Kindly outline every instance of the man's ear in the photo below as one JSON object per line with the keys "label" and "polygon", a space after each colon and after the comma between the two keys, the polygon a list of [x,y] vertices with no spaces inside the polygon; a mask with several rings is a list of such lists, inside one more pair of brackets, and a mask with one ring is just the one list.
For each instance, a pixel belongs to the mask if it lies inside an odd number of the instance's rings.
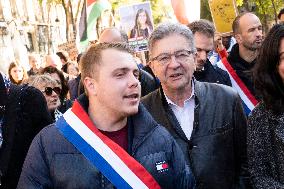
{"label": "man's ear", "polygon": [[239,44],[243,41],[242,40],[241,34],[235,34],[234,36],[238,44]]}
{"label": "man's ear", "polygon": [[96,83],[95,79],[89,77],[85,77],[83,81],[85,88],[86,89],[89,96],[94,96],[98,93],[96,93],[97,91],[96,87]]}

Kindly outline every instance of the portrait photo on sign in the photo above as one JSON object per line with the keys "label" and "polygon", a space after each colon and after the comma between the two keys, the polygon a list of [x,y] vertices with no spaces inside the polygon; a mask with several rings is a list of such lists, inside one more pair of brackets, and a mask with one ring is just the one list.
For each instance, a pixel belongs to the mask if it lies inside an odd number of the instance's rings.
{"label": "portrait photo on sign", "polygon": [[121,23],[121,29],[127,32],[129,38],[129,42],[130,46],[134,47],[135,51],[143,51],[148,49],[147,46],[148,39],[154,28],[151,9],[150,2],[146,2],[144,3],[134,4],[120,7],[119,10],[120,19]]}

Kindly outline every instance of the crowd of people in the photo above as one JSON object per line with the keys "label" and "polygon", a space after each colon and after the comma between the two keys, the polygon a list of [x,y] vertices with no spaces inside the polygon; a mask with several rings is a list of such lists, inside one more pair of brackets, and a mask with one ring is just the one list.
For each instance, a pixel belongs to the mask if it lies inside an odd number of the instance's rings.
{"label": "crowd of people", "polygon": [[[30,70],[26,71],[19,61],[12,62],[6,75],[0,73],[0,188],[29,188],[152,188],[241,189],[252,188],[267,189],[284,188],[284,149],[284,21],[274,25],[265,35],[260,20],[254,13],[245,12],[238,15],[232,25],[233,35],[223,35],[216,32],[212,22],[202,19],[195,21],[186,26],[178,23],[164,22],[153,29],[152,25],[142,27],[141,22],[147,23],[148,18],[146,10],[141,10],[136,17],[136,27],[133,31],[133,37],[142,30],[152,29],[148,41],[148,57],[146,65],[141,64],[139,58],[127,44],[128,40],[124,32],[114,27],[103,29],[96,44],[90,44],[86,51],[79,55],[76,62],[70,62],[65,51],[46,56],[44,65],[40,63],[38,55],[29,55]],[[279,21],[284,17],[284,8],[278,15]]]}

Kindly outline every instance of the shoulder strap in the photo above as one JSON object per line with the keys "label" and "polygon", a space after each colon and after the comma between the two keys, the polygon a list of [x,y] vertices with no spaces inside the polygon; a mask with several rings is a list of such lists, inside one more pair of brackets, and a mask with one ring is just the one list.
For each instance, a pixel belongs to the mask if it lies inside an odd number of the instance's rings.
{"label": "shoulder strap", "polygon": [[243,102],[244,107],[247,115],[253,110],[258,103],[258,102],[255,97],[249,90],[243,82],[239,77],[233,68],[228,61],[226,57],[219,62],[218,63],[219,66],[229,74],[233,88],[236,89]]}

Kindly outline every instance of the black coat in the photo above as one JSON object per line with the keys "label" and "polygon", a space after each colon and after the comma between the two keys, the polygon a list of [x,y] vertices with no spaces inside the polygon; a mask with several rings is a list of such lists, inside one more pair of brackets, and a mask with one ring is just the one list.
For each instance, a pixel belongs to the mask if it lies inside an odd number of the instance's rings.
{"label": "black coat", "polygon": [[278,115],[277,115],[267,108],[262,101],[250,114],[248,120],[248,155],[249,169],[252,179],[252,183],[254,188],[261,189],[280,189],[284,188],[284,160],[283,162],[284,154],[284,112]]}
{"label": "black coat", "polygon": [[162,89],[157,90],[142,98],[142,102],[157,122],[166,127],[176,140],[182,149],[192,170],[197,182],[197,188],[202,189],[228,189],[245,188],[249,181],[247,171],[246,136],[246,129],[247,125],[246,120],[238,94],[230,87],[223,85],[194,81],[195,101],[193,132],[189,141],[186,137],[173,112],[167,103]]}
{"label": "black coat", "polygon": [[239,45],[237,44],[235,44],[232,49],[227,59],[230,64],[235,71],[236,73],[246,86],[253,95],[255,96],[255,91],[253,79],[253,68],[256,62],[256,60],[255,60],[251,62],[250,63],[241,58],[239,54]]}
{"label": "black coat", "polygon": [[25,86],[21,86],[11,85],[8,96],[4,118],[2,127],[3,137],[3,142],[2,146],[0,150],[0,170],[2,175],[1,178],[2,185],[0,188],[4,188],[11,189],[16,188],[17,184],[21,171],[22,166],[29,147],[35,135],[45,126],[49,125],[52,121],[51,115],[48,111],[46,102],[44,97],[42,93],[37,89],[33,87],[24,85]]}
{"label": "black coat", "polygon": [[80,74],[75,78],[73,79],[68,81],[68,85],[70,96],[70,100],[74,101],[78,96],[84,92],[84,88],[82,84],[80,84],[81,80],[81,74]]}
{"label": "black coat", "polygon": [[144,96],[150,93],[158,88],[159,86],[156,81],[154,77],[152,75],[145,71],[141,69],[140,71],[140,75],[139,80],[141,83],[141,96]]}
{"label": "black coat", "polygon": [[199,71],[195,71],[194,74],[195,79],[199,81],[213,83],[223,84],[228,86],[232,86],[230,79],[230,78],[227,72],[218,67],[214,67],[210,62],[208,59],[207,60],[204,66],[204,70]]}

